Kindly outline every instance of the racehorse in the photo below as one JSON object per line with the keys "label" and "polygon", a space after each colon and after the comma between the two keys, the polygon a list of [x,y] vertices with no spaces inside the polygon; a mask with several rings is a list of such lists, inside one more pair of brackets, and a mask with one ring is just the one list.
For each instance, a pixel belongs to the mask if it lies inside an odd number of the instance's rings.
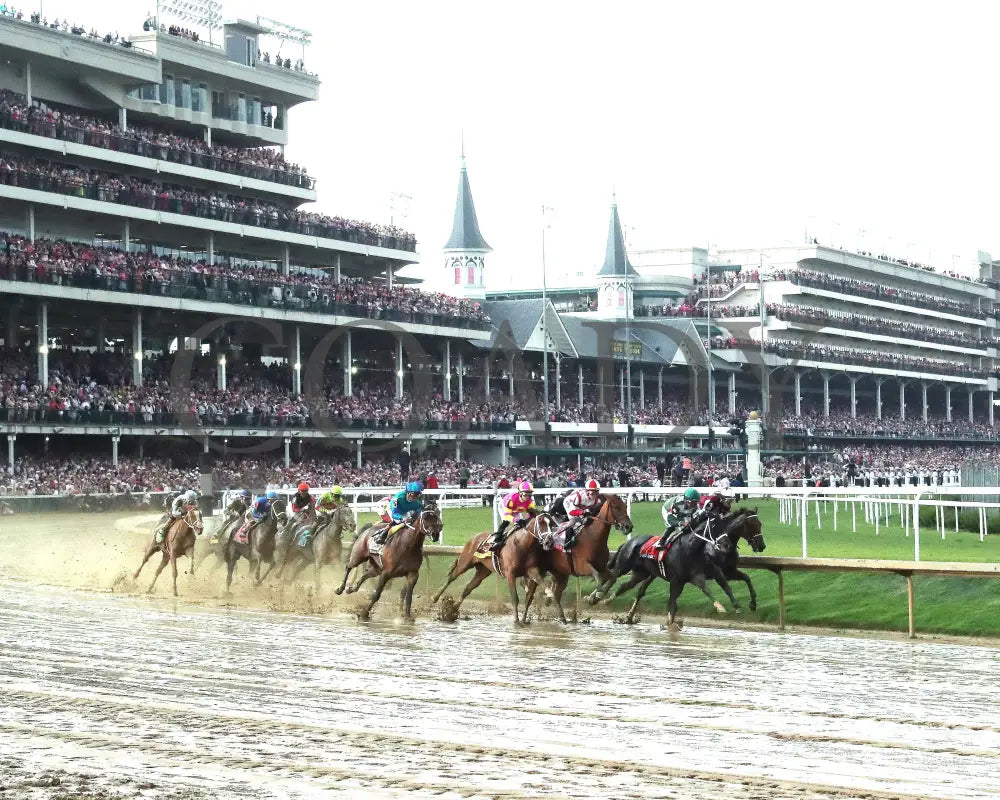
{"label": "racehorse", "polygon": [[312,539],[306,544],[302,544],[303,536],[308,530],[300,526],[294,531],[279,537],[280,543],[276,561],[280,560],[281,564],[276,574],[276,578],[281,578],[285,568],[291,562],[296,566],[288,580],[294,580],[306,565],[311,562],[314,567],[315,588],[319,587],[322,566],[340,563],[342,554],[342,535],[344,531],[354,533],[356,529],[356,521],[352,510],[346,506],[341,506],[329,515],[329,519],[325,523],[321,521],[316,522]]}
{"label": "racehorse", "polygon": [[254,584],[259,585],[263,579],[260,574],[261,561],[267,561],[269,566],[264,578],[268,576],[274,567],[275,538],[279,522],[279,514],[284,513],[276,506],[272,506],[267,516],[249,530],[246,542],[237,541],[235,533],[228,539],[225,549],[225,558],[227,569],[226,591],[229,593],[235,568],[240,558],[247,558],[254,573]]}
{"label": "racehorse", "polygon": [[[707,576],[715,577],[717,564],[725,559],[731,546],[728,527],[743,525],[743,515],[739,513],[728,518],[710,519],[694,528],[686,526],[676,540],[672,542],[666,551],[656,551],[653,546],[660,536],[637,536],[626,541],[616,552],[611,562],[612,576],[588,598],[592,604],[596,603],[622,575],[631,571],[631,578],[615,591],[610,600],[637,586],[636,598],[626,617],[626,622],[631,623],[640,600],[654,579],[660,576],[670,583],[668,606],[668,625],[673,625],[676,617],[677,601],[686,583],[693,583],[709,598],[719,613],[725,613],[725,609],[712,595],[705,580]],[[726,582],[724,587],[731,600],[736,603]]]}
{"label": "racehorse", "polygon": [[498,554],[484,557],[477,555],[486,540],[493,534],[489,531],[477,534],[468,541],[452,566],[445,584],[432,599],[432,604],[437,602],[449,585],[461,575],[471,569],[475,569],[475,574],[463,591],[456,605],[456,609],[483,580],[499,568],[499,572],[507,581],[514,612],[514,624],[522,624],[519,614],[519,598],[515,580],[522,577],[531,578],[527,588],[523,624],[527,623],[528,608],[536,586],[542,583],[541,566],[544,560],[544,553],[540,541],[550,542],[555,524],[550,515],[542,513],[536,516],[523,527],[519,527],[509,534]]}
{"label": "racehorse", "polygon": [[[552,593],[559,610],[560,621],[567,622],[561,602],[562,595],[571,576],[592,576],[599,585],[612,579],[612,575],[608,568],[609,555],[608,540],[612,526],[627,534],[633,530],[633,524],[628,514],[626,504],[619,496],[612,494],[601,494],[601,506],[597,513],[588,520],[579,531],[571,550],[547,550],[543,562],[542,571],[551,573],[553,577]],[[531,580],[526,593],[526,615],[537,584]]]}
{"label": "racehorse", "polygon": [[203,531],[202,515],[196,505],[187,506],[183,516],[173,520],[169,523],[162,542],[157,543],[155,533],[141,563],[133,575],[133,579],[137,579],[142,568],[155,552],[162,551],[162,560],[147,591],[151,593],[158,577],[168,562],[171,563],[173,576],[173,594],[178,597],[177,584],[177,558],[186,555],[191,559],[190,575],[194,575],[194,550],[197,535]]}
{"label": "racehorse", "polygon": [[225,564],[227,547],[229,540],[244,520],[243,515],[238,514],[229,518],[221,520],[208,541],[212,548],[202,558],[202,563],[214,553],[217,561],[213,567],[213,571],[221,564]]}
{"label": "racehorse", "polygon": [[[338,594],[356,592],[367,579],[378,576],[379,580],[368,606],[358,615],[365,620],[379,599],[388,581],[396,577],[406,576],[406,583],[400,594],[405,616],[411,618],[413,589],[417,581],[423,558],[423,545],[425,537],[439,542],[443,527],[439,510],[434,504],[427,503],[412,524],[407,524],[387,539],[380,552],[372,552],[369,547],[369,541],[374,531],[370,528],[356,538],[346,565],[342,584],[334,591]],[[364,563],[366,569],[353,585],[346,587],[351,570]]]}
{"label": "racehorse", "polygon": [[715,567],[715,580],[731,600],[736,611],[740,613],[742,609],[728,585],[729,581],[738,579],[744,581],[748,587],[750,598],[749,607],[752,612],[757,610],[757,597],[749,576],[738,568],[738,556],[737,547],[740,537],[746,540],[754,553],[764,552],[766,545],[761,530],[761,525],[757,508],[741,509],[733,514],[733,523],[743,523],[726,525],[723,535],[729,538],[730,548],[717,559],[710,559],[710,565]]}

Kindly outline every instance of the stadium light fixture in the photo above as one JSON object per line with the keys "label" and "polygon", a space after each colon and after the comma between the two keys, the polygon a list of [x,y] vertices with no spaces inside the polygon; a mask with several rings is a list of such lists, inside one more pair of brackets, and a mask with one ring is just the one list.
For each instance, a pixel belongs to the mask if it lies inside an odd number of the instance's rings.
{"label": "stadium light fixture", "polygon": [[156,11],[156,22],[158,27],[162,22],[162,16],[167,14],[170,18],[208,29],[208,42],[212,44],[212,31],[222,28],[222,3],[218,0],[157,0]]}
{"label": "stadium light fixture", "polygon": [[287,41],[302,46],[302,60],[305,61],[305,47],[311,44],[312,33],[306,29],[295,27],[279,21],[264,17],[257,16],[257,25],[267,29],[267,34],[281,40],[282,44]]}

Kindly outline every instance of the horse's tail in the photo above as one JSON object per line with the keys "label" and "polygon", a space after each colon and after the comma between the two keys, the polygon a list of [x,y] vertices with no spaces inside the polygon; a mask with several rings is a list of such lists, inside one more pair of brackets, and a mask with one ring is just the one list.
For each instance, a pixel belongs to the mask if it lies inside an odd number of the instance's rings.
{"label": "horse's tail", "polygon": [[624,542],[612,555],[609,561],[609,568],[613,571],[616,576],[620,577],[634,568],[638,558],[638,554],[646,540],[645,536],[634,536]]}
{"label": "horse's tail", "polygon": [[613,571],[616,571],[616,564],[618,555],[622,547],[620,547],[611,553],[608,562],[608,568]]}

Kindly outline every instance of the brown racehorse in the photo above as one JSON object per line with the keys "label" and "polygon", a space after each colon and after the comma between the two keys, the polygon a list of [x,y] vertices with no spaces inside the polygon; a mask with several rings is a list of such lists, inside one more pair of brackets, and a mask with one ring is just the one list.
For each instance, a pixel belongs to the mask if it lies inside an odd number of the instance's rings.
{"label": "brown racehorse", "polygon": [[137,579],[142,568],[155,552],[162,551],[162,560],[147,591],[151,593],[158,577],[168,562],[171,563],[173,575],[173,595],[178,596],[177,585],[177,558],[186,555],[191,559],[190,575],[194,575],[194,552],[196,537],[203,529],[202,515],[196,505],[186,506],[184,516],[171,521],[164,536],[163,543],[157,543],[154,536],[148,547],[142,562],[133,575],[133,579]]}
{"label": "brown racehorse", "polygon": [[[413,593],[423,559],[423,544],[425,537],[438,541],[443,527],[437,506],[427,503],[412,525],[407,525],[392,535],[385,543],[381,554],[374,555],[369,552],[368,541],[374,530],[370,528],[355,539],[346,567],[342,584],[334,591],[339,595],[346,590],[348,594],[356,592],[367,579],[378,576],[378,583],[367,608],[358,613],[361,618],[366,619],[379,599],[388,581],[396,577],[406,576],[406,583],[400,594],[405,616],[410,619]],[[351,570],[365,563],[365,571],[352,586],[346,587]]]}
{"label": "brown racehorse", "polygon": [[[506,578],[513,607],[515,624],[527,624],[528,608],[536,586],[542,583],[540,568],[545,558],[539,539],[550,539],[555,524],[549,514],[539,514],[528,522],[524,528],[516,528],[507,538],[497,557],[501,575]],[[461,594],[456,607],[495,570],[494,560],[491,553],[484,558],[476,556],[479,549],[493,533],[488,531],[476,535],[468,541],[452,566],[446,583],[432,599],[432,603],[436,603],[450,584],[467,571],[475,568],[475,573]],[[526,602],[523,621],[519,614],[519,598],[515,580],[523,577],[531,578],[526,591]]]}
{"label": "brown racehorse", "polygon": [[[561,597],[571,576],[592,576],[599,586],[613,577],[608,567],[609,556],[608,539],[613,526],[627,534],[633,530],[633,524],[628,514],[626,504],[619,496],[611,494],[600,496],[602,503],[600,509],[580,530],[570,552],[555,550],[547,550],[543,571],[553,575],[553,597],[557,604],[561,622],[567,622],[561,603]],[[530,604],[534,587],[529,585],[526,603]]]}

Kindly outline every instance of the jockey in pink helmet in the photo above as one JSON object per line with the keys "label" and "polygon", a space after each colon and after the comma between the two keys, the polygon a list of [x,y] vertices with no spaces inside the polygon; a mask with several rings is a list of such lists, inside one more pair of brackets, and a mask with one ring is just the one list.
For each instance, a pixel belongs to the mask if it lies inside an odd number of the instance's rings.
{"label": "jockey in pink helmet", "polygon": [[533,496],[533,487],[529,481],[525,480],[519,483],[514,491],[508,494],[503,498],[502,505],[504,512],[503,518],[498,529],[488,541],[490,549],[494,552],[500,552],[506,539],[506,530],[512,522],[522,527],[532,518],[537,515],[538,511],[535,506]]}

